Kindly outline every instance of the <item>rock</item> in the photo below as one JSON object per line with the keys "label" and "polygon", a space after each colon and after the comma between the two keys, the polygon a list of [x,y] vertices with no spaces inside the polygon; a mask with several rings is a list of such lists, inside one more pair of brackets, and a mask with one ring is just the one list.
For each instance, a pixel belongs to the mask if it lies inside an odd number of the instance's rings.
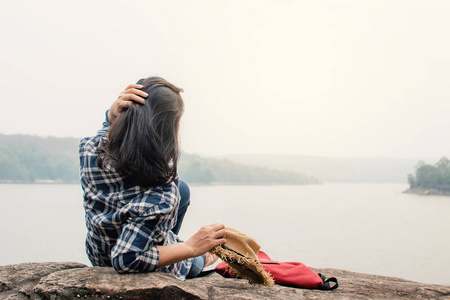
{"label": "rock", "polygon": [[86,265],[73,262],[51,262],[47,263],[26,263],[4,266],[0,266],[0,299],[42,299],[38,295],[33,292],[33,289],[43,277],[55,272],[68,269],[81,268],[87,267]]}
{"label": "rock", "polygon": [[189,281],[185,282],[180,281],[170,274],[154,273],[118,274],[113,268],[96,267],[60,271],[52,274],[42,279],[40,283],[35,287],[35,292],[40,295],[45,299],[51,299],[52,295],[56,295],[60,299],[71,299],[75,297],[93,299],[170,299],[203,299],[207,298],[207,294],[203,293],[201,288],[194,285]]}
{"label": "rock", "polygon": [[[444,285],[425,284],[393,277],[366,274],[336,269],[328,269],[324,268],[320,269],[313,268],[313,271],[338,278],[339,284],[339,288],[333,292],[333,299],[421,299],[450,299],[450,286]],[[327,299],[325,298],[316,298],[319,299]]]}
{"label": "rock", "polygon": [[292,288],[276,285],[272,288],[250,285],[245,280],[237,279],[227,279],[217,274],[207,277],[188,280],[184,282],[177,280],[173,275],[160,273],[128,274],[118,274],[112,268],[90,267],[75,263],[35,263],[0,267],[0,299],[134,299],[306,299],[411,299],[415,298],[428,299],[450,299],[450,286],[426,284],[419,283],[391,277],[379,276],[334,269],[313,269],[329,277],[337,277],[339,281],[339,288],[332,291],[324,291]]}

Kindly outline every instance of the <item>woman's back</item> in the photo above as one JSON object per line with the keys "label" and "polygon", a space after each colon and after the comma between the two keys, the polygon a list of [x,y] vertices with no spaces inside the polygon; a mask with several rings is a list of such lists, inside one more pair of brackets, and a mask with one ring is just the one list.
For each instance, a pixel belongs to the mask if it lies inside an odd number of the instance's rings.
{"label": "woman's back", "polygon": [[[86,214],[86,226],[88,230],[86,241],[86,251],[93,265],[100,266],[112,266],[119,272],[138,272],[159,271],[173,274],[180,279],[184,279],[188,276],[196,276],[205,264],[205,252],[220,243],[224,243],[224,224],[215,224],[203,227],[186,242],[182,242],[175,233],[180,229],[181,222],[189,204],[189,195],[187,185],[177,180],[177,166],[179,153],[178,132],[180,119],[184,108],[179,89],[159,77],[151,77],[140,81],[141,85],[130,85],[125,89],[107,112],[105,121],[96,136],[83,139],[80,144],[80,169],[81,183],[84,193],[84,206]],[[183,184],[184,196],[180,194],[178,184]]]}

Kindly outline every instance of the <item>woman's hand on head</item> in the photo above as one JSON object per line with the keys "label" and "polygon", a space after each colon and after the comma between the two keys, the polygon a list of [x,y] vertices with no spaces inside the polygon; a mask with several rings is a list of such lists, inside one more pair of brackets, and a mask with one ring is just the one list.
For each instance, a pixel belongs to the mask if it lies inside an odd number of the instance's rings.
{"label": "woman's hand on head", "polygon": [[192,258],[204,254],[216,246],[222,244],[226,243],[226,238],[225,225],[216,223],[209,225],[203,227],[189,239],[184,243],[189,246],[192,252]]}
{"label": "woman's hand on head", "polygon": [[143,86],[139,84],[130,84],[126,89],[121,92],[117,100],[112,104],[110,109],[108,113],[108,118],[110,122],[117,118],[124,109],[128,107],[134,102],[142,104],[146,103],[144,98],[149,95],[145,92],[140,90]]}

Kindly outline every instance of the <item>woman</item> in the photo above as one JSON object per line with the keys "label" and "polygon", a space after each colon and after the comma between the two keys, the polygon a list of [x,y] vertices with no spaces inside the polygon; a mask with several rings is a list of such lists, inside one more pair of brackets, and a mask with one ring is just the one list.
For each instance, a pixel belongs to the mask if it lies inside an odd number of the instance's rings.
{"label": "woman", "polygon": [[80,145],[80,174],[83,191],[87,230],[86,249],[89,258],[94,266],[113,266],[117,272],[142,272],[157,271],[171,273],[181,280],[195,277],[203,268],[218,259],[207,252],[217,245],[226,243],[224,224],[213,224],[203,227],[184,243],[177,236],[189,202],[189,190],[186,184],[177,179],[177,165],[179,154],[178,134],[180,121],[184,108],[179,88],[159,77],[149,77],[130,85],[124,90],[106,113],[106,119],[96,136],[82,139]]}

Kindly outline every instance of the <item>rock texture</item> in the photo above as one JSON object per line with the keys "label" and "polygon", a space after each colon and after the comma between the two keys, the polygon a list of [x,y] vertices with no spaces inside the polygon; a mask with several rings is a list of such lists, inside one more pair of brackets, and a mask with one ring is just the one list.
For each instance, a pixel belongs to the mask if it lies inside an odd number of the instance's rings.
{"label": "rock texture", "polygon": [[0,299],[42,299],[39,295],[35,294],[33,290],[40,280],[50,274],[60,271],[68,269],[74,270],[78,268],[86,268],[87,266],[83,264],[71,262],[51,262],[49,263],[26,263],[4,266],[0,266]]}
{"label": "rock texture", "polygon": [[174,299],[450,299],[450,286],[424,284],[396,278],[364,274],[334,269],[313,269],[317,272],[330,276],[338,277],[339,283],[339,288],[332,291],[324,291],[290,288],[277,285],[271,288],[249,285],[246,280],[234,279],[226,279],[217,274],[208,277],[189,280],[182,282],[176,279],[171,275],[159,273],[133,274],[118,274],[111,268],[90,267],[77,263],[29,263],[0,267],[0,299]]}

